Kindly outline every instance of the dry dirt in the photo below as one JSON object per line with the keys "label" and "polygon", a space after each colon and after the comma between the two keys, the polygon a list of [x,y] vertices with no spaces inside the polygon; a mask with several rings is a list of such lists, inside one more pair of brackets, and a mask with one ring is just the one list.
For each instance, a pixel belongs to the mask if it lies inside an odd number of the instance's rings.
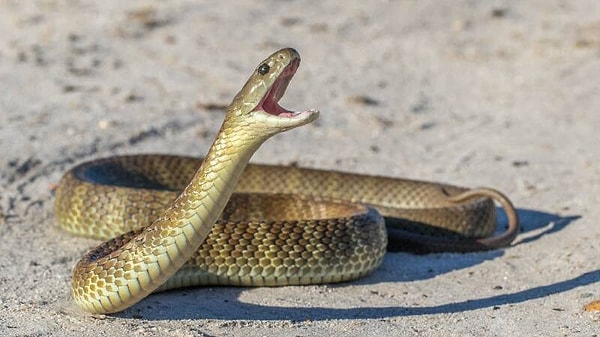
{"label": "dry dirt", "polygon": [[[600,298],[600,141],[600,3],[596,0],[464,1],[285,1],[265,0],[237,3],[222,1],[0,1],[0,247],[0,336],[597,336],[600,332],[600,317],[594,302]],[[523,222],[523,230],[513,247],[485,253],[416,255],[390,252],[374,275],[345,285],[269,288],[196,288],[154,295],[120,314],[97,317],[80,312],[69,297],[70,268],[96,241],[70,237],[55,226],[52,208],[53,188],[64,171],[79,161],[117,154],[150,152],[204,155],[223,117],[222,105],[227,105],[260,59],[284,45],[297,48],[304,60],[282,103],[287,107],[321,109],[320,121],[272,139],[253,157],[255,162],[277,163],[447,182],[467,186],[490,186],[501,190],[513,198]]]}

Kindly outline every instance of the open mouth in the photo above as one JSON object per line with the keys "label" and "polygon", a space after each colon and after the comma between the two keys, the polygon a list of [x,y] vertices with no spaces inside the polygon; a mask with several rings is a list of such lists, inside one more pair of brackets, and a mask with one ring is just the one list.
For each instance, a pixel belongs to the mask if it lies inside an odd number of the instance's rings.
{"label": "open mouth", "polygon": [[282,72],[265,95],[256,108],[256,110],[262,110],[272,115],[280,117],[295,117],[303,112],[290,111],[280,106],[278,102],[284,94],[291,80],[299,66],[300,59],[294,59]]}

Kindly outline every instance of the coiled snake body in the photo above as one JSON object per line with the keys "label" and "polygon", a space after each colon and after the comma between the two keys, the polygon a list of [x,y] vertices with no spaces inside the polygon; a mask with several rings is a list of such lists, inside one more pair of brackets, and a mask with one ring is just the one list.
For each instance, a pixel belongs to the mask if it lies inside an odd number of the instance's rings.
{"label": "coiled snake body", "polygon": [[[295,285],[347,281],[366,275],[379,266],[385,252],[388,235],[396,245],[420,245],[428,250],[450,250],[461,251],[498,248],[509,244],[518,232],[518,219],[510,201],[497,191],[486,189],[471,190],[442,184],[298,168],[247,164],[255,150],[272,135],[313,121],[319,115],[317,111],[294,112],[283,109],[278,102],[299,65],[299,54],[289,47],[274,53],[260,64],[229,107],[220,131],[204,160],[186,157],[159,155],[122,156],[98,160],[78,165],[64,175],[56,191],[55,212],[58,223],[68,231],[81,235],[110,240],[91,250],[77,264],[73,271],[72,294],[80,308],[95,313],[108,313],[120,311],[136,303],[153,291],[200,284],[249,285]],[[508,215],[509,228],[495,237],[496,217],[493,199],[501,203]]]}

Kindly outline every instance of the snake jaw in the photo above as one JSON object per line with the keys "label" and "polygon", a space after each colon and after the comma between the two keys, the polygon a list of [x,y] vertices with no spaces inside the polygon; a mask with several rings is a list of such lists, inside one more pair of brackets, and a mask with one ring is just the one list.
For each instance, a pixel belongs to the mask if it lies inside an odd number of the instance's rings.
{"label": "snake jaw", "polygon": [[302,112],[291,111],[284,108],[279,104],[279,101],[283,96],[290,82],[299,66],[300,59],[293,59],[290,63],[281,73],[272,85],[254,110],[256,111],[261,110],[266,112],[274,116],[285,117],[292,117]]}
{"label": "snake jaw", "polygon": [[255,121],[260,122],[264,127],[276,129],[282,131],[311,122],[318,117],[318,110],[310,110],[297,112],[288,110],[279,105],[279,101],[285,93],[289,83],[299,67],[300,57],[297,51],[292,48],[284,48],[274,53],[262,61],[233,100],[228,109],[233,113],[231,118],[247,118],[248,114],[252,115]]}
{"label": "snake jaw", "polygon": [[291,60],[280,73],[259,102],[253,110],[255,112],[262,112],[266,113],[267,117],[271,117],[283,118],[277,123],[280,127],[284,123],[291,122],[290,127],[302,125],[310,122],[314,120],[318,117],[319,112],[314,109],[303,111],[293,111],[283,108],[279,103],[285,92],[291,80],[299,67],[300,59],[296,52],[293,51]]}

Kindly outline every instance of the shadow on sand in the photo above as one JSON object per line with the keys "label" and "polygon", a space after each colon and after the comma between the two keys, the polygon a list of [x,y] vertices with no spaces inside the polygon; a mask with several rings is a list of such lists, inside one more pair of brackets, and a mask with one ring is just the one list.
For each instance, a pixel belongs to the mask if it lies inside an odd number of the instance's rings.
{"label": "shadow on sand", "polygon": [[[244,288],[226,287],[217,287],[177,290],[153,295],[127,310],[115,315],[117,317],[153,320],[194,319],[249,320],[289,320],[293,321],[339,319],[369,319],[404,316],[451,313],[474,310],[524,302],[567,291],[600,281],[600,269],[582,274],[571,279],[547,285],[533,287],[518,292],[477,299],[471,299],[434,306],[424,307],[365,307],[344,309],[319,307],[274,307],[241,302],[237,299]],[[479,253],[414,255],[405,253],[391,253],[387,255],[381,267],[373,274],[361,280],[353,284],[375,284],[385,282],[405,282],[426,279],[452,271],[472,266],[502,256],[505,250],[498,250]],[[522,225],[522,234],[516,245],[524,245],[535,241],[546,235],[559,232],[580,216],[561,216],[532,210],[518,209]],[[401,273],[391,271],[397,268],[403,269]],[[438,263],[427,263],[436,259]],[[331,287],[345,287],[341,284]],[[443,264],[439,263],[440,258],[444,260]]]}

